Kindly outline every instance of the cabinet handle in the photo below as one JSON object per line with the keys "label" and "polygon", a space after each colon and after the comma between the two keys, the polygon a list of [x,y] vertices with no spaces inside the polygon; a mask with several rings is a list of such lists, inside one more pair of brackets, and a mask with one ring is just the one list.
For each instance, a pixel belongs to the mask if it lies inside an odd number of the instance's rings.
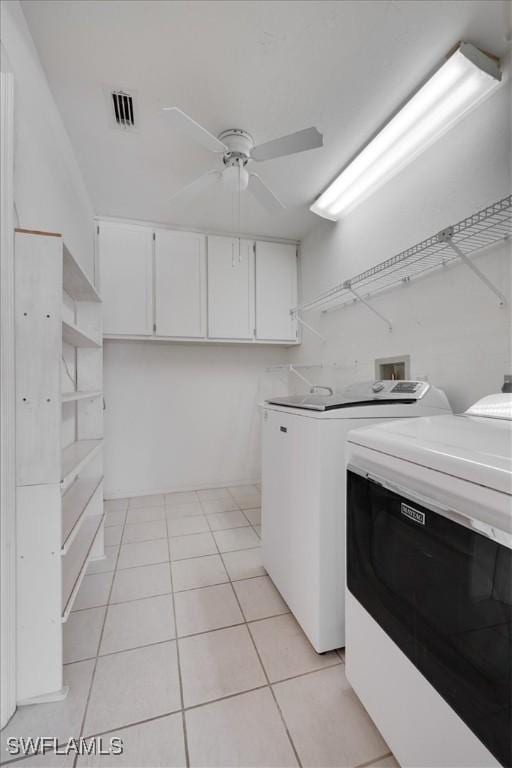
{"label": "cabinet handle", "polygon": [[284,433],[288,433],[286,432],[288,431],[286,427],[282,426],[280,426],[280,431]]}

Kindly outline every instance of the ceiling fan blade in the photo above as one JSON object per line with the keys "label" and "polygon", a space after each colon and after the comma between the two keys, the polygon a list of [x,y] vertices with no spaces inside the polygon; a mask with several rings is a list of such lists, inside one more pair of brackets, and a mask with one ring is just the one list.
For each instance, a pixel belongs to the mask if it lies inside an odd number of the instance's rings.
{"label": "ceiling fan blade", "polygon": [[286,207],[265,183],[258,174],[252,172],[249,176],[249,190],[263,207],[264,207],[270,212],[276,212],[285,209]]}
{"label": "ceiling fan blade", "polygon": [[215,152],[223,152],[227,151],[227,146],[192,118],[177,107],[163,107],[163,111],[169,116],[172,125],[185,134],[209,150]]}
{"label": "ceiling fan blade", "polygon": [[306,129],[290,134],[254,147],[251,152],[251,158],[256,161],[263,161],[279,157],[297,153],[323,146],[323,136],[314,126]]}
{"label": "ceiling fan blade", "polygon": [[217,170],[210,170],[194,180],[184,187],[181,188],[171,195],[170,200],[189,192],[192,191],[196,193],[203,191],[221,179],[222,173]]}

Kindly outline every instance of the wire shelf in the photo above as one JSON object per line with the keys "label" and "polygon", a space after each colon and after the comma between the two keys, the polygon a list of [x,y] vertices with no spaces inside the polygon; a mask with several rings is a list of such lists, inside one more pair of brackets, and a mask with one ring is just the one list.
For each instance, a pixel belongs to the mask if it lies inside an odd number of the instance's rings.
{"label": "wire shelf", "polygon": [[460,258],[452,246],[456,246],[465,257],[510,237],[512,230],[512,194],[473,215],[380,263],[350,279],[336,285],[311,300],[293,308],[292,313],[317,309],[328,310],[341,307],[359,300],[365,300],[378,293],[408,282],[440,268]]}

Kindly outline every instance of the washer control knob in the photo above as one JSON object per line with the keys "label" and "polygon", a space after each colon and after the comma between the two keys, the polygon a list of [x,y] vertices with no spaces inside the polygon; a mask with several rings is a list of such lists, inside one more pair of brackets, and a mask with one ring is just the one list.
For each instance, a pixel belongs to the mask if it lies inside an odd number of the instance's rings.
{"label": "washer control knob", "polygon": [[372,385],[372,389],[374,393],[376,393],[380,392],[384,389],[384,385],[381,381],[377,381]]}

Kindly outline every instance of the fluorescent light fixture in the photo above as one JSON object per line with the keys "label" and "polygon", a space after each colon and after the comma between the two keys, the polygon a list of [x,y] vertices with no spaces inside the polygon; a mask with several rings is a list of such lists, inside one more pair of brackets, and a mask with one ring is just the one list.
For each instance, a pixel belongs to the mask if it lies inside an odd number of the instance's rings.
{"label": "fluorescent light fixture", "polygon": [[309,209],[322,217],[335,221],[392,177],[449,129],[463,116],[498,86],[501,76],[498,60],[484,53],[469,43],[461,43],[445,62],[363,149],[318,198]]}

